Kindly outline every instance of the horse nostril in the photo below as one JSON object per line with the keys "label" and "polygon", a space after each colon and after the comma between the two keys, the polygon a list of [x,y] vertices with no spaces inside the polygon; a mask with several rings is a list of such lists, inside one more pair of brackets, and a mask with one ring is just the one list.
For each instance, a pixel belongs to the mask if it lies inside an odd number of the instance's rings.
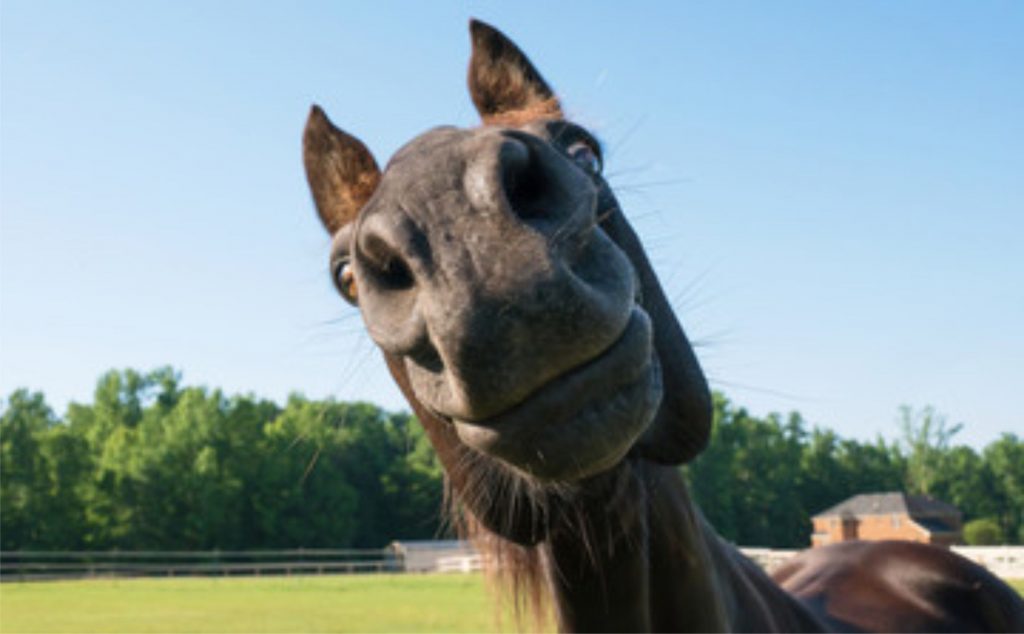
{"label": "horse nostril", "polygon": [[436,347],[430,341],[428,337],[424,336],[408,353],[409,358],[410,358],[421,367],[430,373],[437,374],[444,370],[444,363]]}
{"label": "horse nostril", "polygon": [[383,290],[405,290],[411,288],[415,283],[414,276],[407,262],[383,240],[375,235],[368,235],[363,241],[361,252],[365,273],[373,278],[375,285]]}
{"label": "horse nostril", "polygon": [[399,259],[393,258],[384,263],[380,271],[381,281],[386,287],[395,290],[401,290],[413,287],[414,281],[413,276],[405,262]]}
{"label": "horse nostril", "polygon": [[525,143],[510,138],[503,143],[499,151],[499,164],[501,172],[501,185],[512,211],[521,218],[526,219],[543,217],[546,213],[543,203],[545,190],[548,186],[548,180],[532,149]]}

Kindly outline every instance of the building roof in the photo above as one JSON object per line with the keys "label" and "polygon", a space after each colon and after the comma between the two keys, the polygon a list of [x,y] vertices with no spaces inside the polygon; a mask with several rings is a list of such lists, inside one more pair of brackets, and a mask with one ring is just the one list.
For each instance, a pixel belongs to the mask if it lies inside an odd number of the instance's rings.
{"label": "building roof", "polygon": [[912,521],[924,529],[929,533],[935,534],[942,533],[957,533],[958,531],[941,519],[935,518],[916,518]]}
{"label": "building roof", "polygon": [[960,515],[960,511],[954,506],[928,496],[918,495],[909,495],[902,492],[886,492],[856,495],[814,516],[815,518],[836,516],[849,517],[868,515],[895,514],[905,514],[914,518],[925,517]]}

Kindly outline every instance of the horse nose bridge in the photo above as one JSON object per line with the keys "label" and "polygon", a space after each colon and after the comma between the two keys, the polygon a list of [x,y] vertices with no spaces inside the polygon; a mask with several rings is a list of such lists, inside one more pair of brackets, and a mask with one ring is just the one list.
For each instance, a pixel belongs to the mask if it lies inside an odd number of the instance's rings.
{"label": "horse nose bridge", "polygon": [[432,333],[459,358],[455,365],[489,356],[501,356],[504,340],[528,323],[540,326],[548,314],[561,303],[571,303],[572,290],[567,273],[538,237],[524,234],[510,239],[500,232],[493,232],[489,238],[484,230],[467,236],[454,251],[438,258],[436,273],[430,282],[428,297],[422,299]]}
{"label": "horse nose bridge", "polygon": [[[457,282],[423,302],[424,312],[431,341],[441,359],[450,400],[443,409],[459,418],[470,419],[486,418],[522,400],[539,386],[596,354],[607,342],[608,311],[570,270],[556,260],[538,253],[529,258],[526,251],[523,260],[513,262],[511,267],[499,266],[510,261],[500,257],[493,262],[494,267],[478,275],[460,276]],[[594,325],[593,331],[580,332],[580,322]]]}

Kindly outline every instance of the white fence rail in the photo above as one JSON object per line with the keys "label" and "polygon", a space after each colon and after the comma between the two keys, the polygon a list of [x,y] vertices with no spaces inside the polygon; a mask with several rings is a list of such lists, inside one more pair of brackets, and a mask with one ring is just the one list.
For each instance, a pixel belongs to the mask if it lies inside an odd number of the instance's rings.
{"label": "white fence rail", "polygon": [[[482,570],[483,566],[483,557],[479,554],[472,554],[468,555],[450,556],[437,558],[435,571],[443,573],[467,573]],[[801,551],[795,550],[779,550],[764,548],[740,548],[741,552],[770,572]]]}
{"label": "white fence rail", "polygon": [[1024,579],[1024,546],[952,546],[952,551],[973,561],[985,567],[994,574],[1000,577],[1012,579]]}
{"label": "white fence rail", "polygon": [[[170,552],[23,552],[7,551],[0,553],[0,580],[6,581],[119,576],[187,576],[351,574],[381,572],[398,572],[410,570],[403,556],[390,549],[369,550],[306,550],[225,552],[221,551],[195,552],[186,551]],[[983,547],[953,546],[952,551],[985,567],[1000,578],[1024,579],[1024,546],[1003,546]],[[472,573],[483,569],[483,557],[467,547],[466,553],[436,557],[434,567],[422,569],[446,573]],[[763,548],[740,548],[741,552],[770,572],[801,551]]]}
{"label": "white fence rail", "polygon": [[479,554],[473,554],[471,555],[449,556],[439,558],[436,563],[436,571],[442,573],[468,573],[482,570],[483,566],[483,557]]}
{"label": "white fence rail", "polygon": [[740,548],[739,550],[746,556],[770,573],[783,564],[789,559],[802,551],[798,550],[784,549],[754,548]]}
{"label": "white fence rail", "polygon": [[[1024,579],[1024,546],[975,547],[963,546],[951,547],[952,551],[985,567],[997,576],[1012,579]],[[752,548],[740,548],[741,552],[769,572],[774,571],[788,560],[802,551],[786,549]],[[482,557],[478,554],[442,557],[437,560],[436,571],[444,573],[467,573],[479,571],[483,566]]]}

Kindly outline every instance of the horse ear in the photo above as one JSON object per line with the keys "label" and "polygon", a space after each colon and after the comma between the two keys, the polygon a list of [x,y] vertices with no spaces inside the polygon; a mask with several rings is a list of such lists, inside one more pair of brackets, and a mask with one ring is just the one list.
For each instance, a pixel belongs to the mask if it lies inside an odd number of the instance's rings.
{"label": "horse ear", "polygon": [[362,142],[334,126],[319,106],[314,105],[311,109],[303,136],[303,159],[308,182],[321,220],[325,227],[332,235],[355,219],[359,211],[372,195],[380,180],[380,170],[373,156]]}
{"label": "horse ear", "polygon": [[472,51],[468,73],[468,82],[470,94],[478,112],[486,124],[520,124],[539,119],[563,119],[560,103],[552,90],[526,56],[514,43],[498,30],[480,21],[470,20]]}

